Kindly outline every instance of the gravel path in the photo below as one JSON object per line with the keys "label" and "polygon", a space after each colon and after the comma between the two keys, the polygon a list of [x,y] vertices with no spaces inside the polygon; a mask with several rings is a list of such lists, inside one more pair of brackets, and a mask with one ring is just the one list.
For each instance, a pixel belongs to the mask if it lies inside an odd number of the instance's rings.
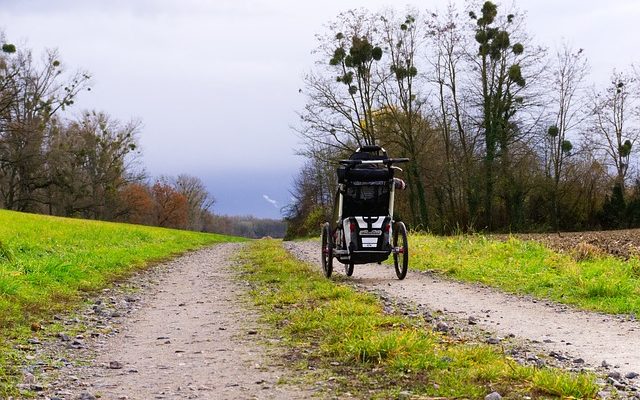
{"label": "gravel path", "polygon": [[[493,289],[446,280],[432,274],[412,271],[410,265],[408,274],[404,281],[397,280],[392,266],[386,265],[369,264],[355,266],[353,281],[367,290],[383,293],[387,296],[434,310],[439,310],[465,323],[469,321],[481,328],[503,338],[511,335],[526,339],[538,348],[558,358],[569,355],[568,362],[583,365],[582,360],[593,367],[600,367],[607,363],[611,365],[611,371],[620,372],[621,377],[630,372],[640,372],[640,325],[637,321],[604,314],[578,311],[565,306],[502,293]],[[320,247],[317,241],[288,242],[284,245],[297,257],[320,267]],[[334,260],[334,273],[342,274],[344,269],[340,263]]]}
{"label": "gravel path", "polygon": [[258,342],[262,339],[256,314],[248,309],[241,297],[246,290],[234,277],[234,264],[228,259],[241,249],[239,244],[223,244],[186,255],[159,267],[160,272],[151,273],[155,282],[147,287],[136,302],[140,307],[125,318],[117,329],[120,333],[104,341],[86,345],[94,348],[95,359],[86,367],[69,367],[62,371],[64,376],[53,385],[55,390],[49,398],[72,399],[93,399],[95,395],[105,399],[294,399],[310,398],[311,394],[289,385],[278,385],[279,378],[287,373],[283,365],[273,365],[274,359],[267,356]]}

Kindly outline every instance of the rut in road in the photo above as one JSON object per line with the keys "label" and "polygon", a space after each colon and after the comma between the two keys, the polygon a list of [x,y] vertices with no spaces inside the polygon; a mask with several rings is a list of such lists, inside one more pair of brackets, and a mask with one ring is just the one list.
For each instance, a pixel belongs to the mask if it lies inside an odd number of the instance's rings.
{"label": "rut in road", "polygon": [[[504,337],[512,334],[533,342],[541,351],[570,354],[574,358],[581,358],[588,364],[595,367],[601,366],[603,361],[618,367],[622,373],[640,371],[640,324],[634,320],[612,315],[575,310],[569,307],[515,295],[506,294],[494,289],[450,281],[428,273],[411,271],[411,260],[408,274],[404,281],[396,280],[393,266],[373,264],[356,265],[352,279],[356,283],[370,291],[383,292],[387,296],[406,302],[424,306],[432,310],[441,310],[464,321],[474,316],[480,328]],[[303,242],[286,242],[285,247],[299,259],[312,263],[320,268],[320,242],[307,241]],[[343,273],[342,265],[334,260],[334,273]]]}
{"label": "rut in road", "polygon": [[120,334],[108,342],[100,349],[93,365],[83,370],[70,372],[79,374],[83,388],[71,381],[65,393],[70,394],[69,399],[88,398],[99,394],[102,399],[297,399],[312,397],[310,393],[290,385],[277,385],[281,376],[288,373],[282,365],[275,365],[259,344],[257,315],[243,304],[241,296],[247,289],[233,277],[237,268],[229,259],[242,250],[242,244],[222,244],[182,256],[168,263],[156,286],[142,296],[144,305],[125,324]]}

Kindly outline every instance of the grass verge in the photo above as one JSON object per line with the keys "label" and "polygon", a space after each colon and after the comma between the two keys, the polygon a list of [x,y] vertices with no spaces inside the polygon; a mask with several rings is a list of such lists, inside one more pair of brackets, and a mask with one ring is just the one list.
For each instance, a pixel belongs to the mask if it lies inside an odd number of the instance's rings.
{"label": "grass verge", "polygon": [[567,254],[559,254],[534,241],[524,241],[513,238],[503,241],[492,240],[483,236],[464,236],[442,237],[422,235],[411,235],[410,242],[411,255],[410,268],[421,270],[434,270],[460,280],[481,283],[514,293],[530,295],[576,306],[583,309],[612,313],[640,313],[640,260],[634,257],[627,261],[604,255],[577,258]]}
{"label": "grass verge", "polygon": [[540,369],[520,365],[502,354],[497,348],[481,344],[455,342],[450,338],[433,332],[421,319],[384,314],[382,305],[373,295],[359,292],[346,285],[327,280],[309,266],[293,258],[274,240],[261,240],[251,244],[249,250],[241,257],[246,278],[253,283],[252,297],[262,310],[265,320],[284,337],[289,359],[306,369],[310,366],[337,376],[337,390],[368,398],[396,398],[400,392],[410,390],[414,395],[448,398],[481,398],[495,390],[507,397],[518,397],[528,395],[534,397],[567,397],[584,398],[593,397],[597,391],[594,376],[589,374],[575,374],[553,369]]}
{"label": "grass verge", "polygon": [[36,329],[46,319],[80,301],[83,293],[98,290],[136,270],[144,268],[150,262],[162,260],[174,255],[206,245],[226,241],[237,241],[242,239],[218,235],[123,224],[52,217],[0,210],[0,399],[14,394],[21,354],[14,350],[14,344],[32,335],[31,328]]}

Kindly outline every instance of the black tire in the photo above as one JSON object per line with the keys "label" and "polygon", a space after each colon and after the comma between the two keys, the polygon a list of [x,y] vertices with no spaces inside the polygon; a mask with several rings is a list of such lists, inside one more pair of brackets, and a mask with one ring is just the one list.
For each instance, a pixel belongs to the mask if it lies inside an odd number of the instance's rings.
{"label": "black tire", "polygon": [[347,276],[350,277],[353,275],[354,269],[354,264],[352,263],[346,263],[348,264],[344,264],[346,277]]}
{"label": "black tire", "polygon": [[321,240],[322,246],[321,250],[322,266],[324,274],[327,278],[331,277],[333,270],[333,242],[330,230],[329,223],[324,223],[322,227]]}
{"label": "black tire", "polygon": [[[393,255],[395,271],[398,278],[400,280],[404,279],[407,273],[409,253],[408,249],[407,232],[403,222],[397,222],[393,234],[393,244],[394,250]],[[398,238],[402,239],[400,243],[398,243]]]}

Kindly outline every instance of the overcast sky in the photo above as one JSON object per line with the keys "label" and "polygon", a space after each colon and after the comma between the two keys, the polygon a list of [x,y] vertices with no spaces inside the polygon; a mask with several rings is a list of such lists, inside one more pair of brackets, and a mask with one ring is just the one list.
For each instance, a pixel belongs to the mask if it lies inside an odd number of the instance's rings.
{"label": "overcast sky", "polygon": [[[40,55],[45,48],[57,48],[68,70],[84,69],[92,74],[92,91],[83,94],[76,102],[75,114],[85,109],[101,110],[124,122],[135,117],[144,121],[140,138],[146,170],[153,176],[185,173],[201,177],[217,200],[214,213],[280,218],[280,208],[288,202],[290,182],[303,161],[293,154],[300,141],[290,127],[297,124],[296,112],[303,107],[304,99],[298,92],[304,74],[312,68],[314,60],[311,51],[316,45],[314,34],[324,32],[324,24],[346,9],[364,6],[375,11],[389,5],[401,10],[409,3],[421,9],[446,6],[447,1],[431,0],[410,3],[376,0],[324,0],[320,1],[270,0],[0,0],[0,27],[10,42],[30,48]],[[592,68],[591,81],[604,84],[613,67],[624,70],[633,62],[640,64],[640,0],[522,0],[515,2],[519,8],[528,12],[527,26],[537,43],[553,48],[564,38],[576,47],[584,47]]]}

